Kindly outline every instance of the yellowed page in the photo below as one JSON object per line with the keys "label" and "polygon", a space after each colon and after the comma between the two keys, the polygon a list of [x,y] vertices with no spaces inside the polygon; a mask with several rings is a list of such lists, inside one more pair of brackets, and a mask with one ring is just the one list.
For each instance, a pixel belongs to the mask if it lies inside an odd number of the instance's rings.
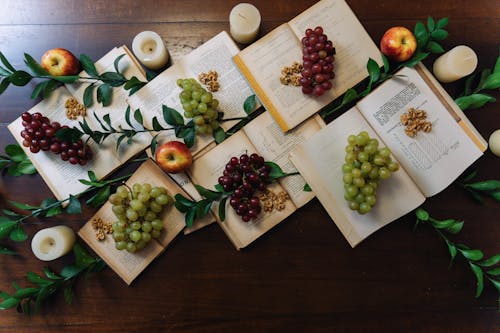
{"label": "yellowed page", "polygon": [[[182,230],[185,226],[184,217],[172,204],[162,212],[161,218],[164,224],[164,228],[159,239],[150,241],[144,249],[133,254],[126,251],[120,251],[115,248],[115,242],[109,234],[104,241],[98,241],[95,236],[95,232],[92,227],[91,223],[92,219],[99,217],[105,221],[114,222],[116,219],[111,209],[111,205],[108,201],[78,232],[79,236],[129,285],[153,260],[157,256],[165,249]],[[178,193],[184,194],[184,192],[149,159],[141,165],[126,183],[131,187],[135,183],[149,183],[153,186],[162,186],[166,188],[172,197]]]}
{"label": "yellowed page", "polygon": [[[221,175],[227,162],[234,156],[238,157],[244,153],[250,154],[256,152],[255,148],[243,132],[239,131],[195,161],[189,172],[194,183],[213,190],[218,181],[219,176]],[[221,227],[238,250],[245,247],[282,221],[296,210],[292,202],[288,201],[284,210],[279,211],[267,212],[262,211],[256,220],[246,223],[241,220],[241,217],[237,216],[233,208],[227,202],[225,207],[226,217],[224,221],[218,221]],[[277,193],[284,189],[277,183],[269,187],[273,192]],[[213,205],[212,210],[218,218],[218,203]]]}
{"label": "yellowed page", "polygon": [[[48,151],[41,151],[35,154],[31,153],[30,150],[22,145],[23,139],[20,134],[23,129],[21,116],[12,122],[8,127],[17,141],[24,150],[48,186],[54,194],[56,198],[60,200],[66,198],[71,194],[78,194],[89,187],[79,182],[79,179],[88,179],[88,171],[93,170],[98,178],[103,178],[116,168],[120,163],[113,154],[103,154],[100,149],[93,141],[89,141],[89,145],[93,152],[93,158],[84,166],[70,164],[68,161],[62,161],[60,156]],[[54,90],[50,96],[39,103],[29,110],[30,113],[39,112],[51,120],[60,122],[62,125],[75,126],[75,122],[67,118],[65,112],[65,101],[72,96],[64,86]]]}
{"label": "yellowed page", "polygon": [[[457,115],[451,114],[415,69],[405,68],[397,73],[397,77],[386,82],[357,104],[366,119],[391,149],[394,154],[426,196],[431,196],[441,191],[449,185],[469,166],[483,154],[459,124],[460,119]],[[400,115],[412,108],[421,109],[427,112],[427,120],[432,122],[432,130],[428,133],[420,132],[413,138],[407,136],[404,131],[405,126],[400,123]]]}
{"label": "yellowed page", "polygon": [[[285,173],[291,173],[298,172],[293,164],[289,159],[289,152],[294,149],[297,145],[305,141],[314,134],[318,132],[324,126],[324,122],[319,116],[311,118],[298,126],[289,132],[283,133],[272,117],[267,111],[259,116],[244,127],[243,129],[249,139],[266,161],[271,161],[277,163]],[[306,183],[304,179],[300,174],[283,178],[279,181],[282,187],[285,188],[296,207],[300,207],[304,205],[314,197],[314,193],[303,190]]]}
{"label": "yellowed page", "polygon": [[391,222],[418,207],[426,199],[402,167],[387,180],[381,182],[376,193],[377,202],[372,211],[365,215],[361,215],[349,209],[348,205],[344,198],[344,191],[342,167],[344,163],[345,149],[348,135],[358,133],[363,130],[367,131],[371,137],[378,137],[367,123],[357,109],[352,108],[308,140],[291,153],[290,158],[310,186],[323,206],[349,243],[353,247],[374,232]]}
{"label": "yellowed page", "polygon": [[[382,66],[382,61],[377,47],[347,4],[342,0],[323,0],[306,10],[288,23],[277,28],[241,52],[235,57],[235,61],[249,81],[252,87],[266,108],[273,116],[284,131],[291,129],[318,111],[347,90],[368,76],[366,69],[367,60],[371,57]],[[300,87],[285,86],[280,83],[281,68],[289,66],[295,61],[302,62],[302,49],[301,40],[307,28],[314,28],[322,25],[325,33],[332,42],[336,50],[335,63],[335,76],[332,89],[319,98],[303,94]]]}

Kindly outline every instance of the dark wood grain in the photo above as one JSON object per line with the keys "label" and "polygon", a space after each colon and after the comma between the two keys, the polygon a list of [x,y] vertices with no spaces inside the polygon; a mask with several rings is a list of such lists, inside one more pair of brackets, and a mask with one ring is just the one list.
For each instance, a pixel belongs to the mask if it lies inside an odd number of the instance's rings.
{"label": "dark wood grain", "polygon": [[[128,288],[112,270],[108,269],[77,285],[75,304],[66,305],[61,294],[44,304],[42,313],[29,318],[11,311],[0,311],[0,332],[368,332],[499,332],[500,324],[496,291],[488,283],[481,298],[474,299],[475,280],[466,264],[459,261],[448,270],[449,259],[445,244],[433,230],[423,227],[413,232],[414,217],[410,214],[385,227],[353,250],[315,199],[245,250],[237,252],[216,224],[189,236],[181,236]],[[142,30],[154,30],[164,37],[174,62],[221,30],[228,30],[228,13],[238,1],[127,1],[3,0],[0,4],[0,49],[16,67],[23,67],[23,52],[31,53],[37,60],[46,49],[64,46],[77,54],[86,53],[96,60],[115,45],[130,45],[134,36]],[[449,37],[443,44],[447,49],[459,44],[468,44],[479,54],[479,68],[493,67],[497,56],[500,37],[500,7],[495,0],[451,1],[348,0],[350,5],[377,44],[386,28],[396,25],[413,26],[417,20],[425,20],[428,15],[450,18]],[[464,231],[452,239],[482,249],[487,256],[500,252],[499,229],[500,205],[489,200],[482,206],[475,203],[460,188],[453,186],[426,201],[423,206],[439,218],[453,217],[465,220]],[[32,236],[40,228],[65,223],[76,230],[95,212],[87,207],[80,216],[62,216],[30,223],[26,227],[31,238],[23,244],[10,244],[22,254],[16,257],[0,256],[0,290],[12,290],[12,280],[27,285],[23,275],[28,271],[40,272],[46,264],[33,257],[29,244]],[[33,85],[24,88],[10,87],[0,98],[0,149],[14,140],[6,128],[7,124],[37,102],[29,99]],[[297,15],[316,1],[289,0],[285,1],[253,1],[263,14],[262,35]],[[12,177],[5,174],[2,179],[8,198],[36,205],[51,194],[39,176]],[[498,102],[466,114],[485,138],[500,127]],[[488,152],[473,165],[478,169],[480,179],[498,179],[500,159]],[[463,88],[462,81],[444,86],[452,96],[457,96]],[[56,271],[72,260],[69,256],[48,265]],[[132,171],[138,165],[130,164],[122,172]],[[434,56],[425,63],[431,66]]]}

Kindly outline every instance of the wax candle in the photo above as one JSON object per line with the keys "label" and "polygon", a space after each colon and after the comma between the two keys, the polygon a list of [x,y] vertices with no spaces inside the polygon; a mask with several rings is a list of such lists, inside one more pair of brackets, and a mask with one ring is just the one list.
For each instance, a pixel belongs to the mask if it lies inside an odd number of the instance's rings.
{"label": "wax candle", "polygon": [[500,157],[500,129],[496,129],[491,135],[488,142],[489,143],[489,147],[493,154],[499,157]]}
{"label": "wax candle", "polygon": [[58,258],[68,253],[72,248],[75,241],[75,232],[70,228],[64,225],[60,225],[54,227],[43,229],[36,233],[32,240],[31,246],[33,252],[38,259],[45,261],[50,261]]}
{"label": "wax candle", "polygon": [[230,33],[234,40],[240,43],[244,44],[248,44],[255,40],[258,34],[260,26],[261,20],[261,16],[259,11],[254,5],[247,3],[240,3],[233,8],[230,13],[229,19],[230,27]]}
{"label": "wax candle", "polygon": [[459,45],[441,56],[434,62],[433,69],[434,74],[439,81],[444,82],[451,82],[457,80],[470,74],[475,70],[478,62],[477,56],[473,50],[469,47],[464,45]]}
{"label": "wax candle", "polygon": [[168,50],[166,48],[165,44],[161,38],[156,32],[150,31],[143,31],[134,37],[132,45],[133,52],[140,62],[146,67],[152,70],[156,70],[162,68],[168,62],[169,56]]}

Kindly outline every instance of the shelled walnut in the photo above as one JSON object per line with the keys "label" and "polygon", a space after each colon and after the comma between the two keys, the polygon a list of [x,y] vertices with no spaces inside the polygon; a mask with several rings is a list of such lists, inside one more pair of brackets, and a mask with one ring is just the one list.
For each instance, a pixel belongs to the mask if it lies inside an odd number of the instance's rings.
{"label": "shelled walnut", "polygon": [[303,68],[302,64],[298,63],[299,62],[295,62],[289,67],[286,66],[282,68],[281,73],[280,81],[283,85],[287,85],[300,86],[300,82],[299,82]]}
{"label": "shelled walnut", "polygon": [[210,72],[205,73],[201,73],[198,78],[201,83],[206,86],[209,91],[211,92],[215,92],[219,90],[220,86],[219,82],[218,81],[218,73],[213,70],[208,71]]}
{"label": "shelled walnut", "polygon": [[406,126],[405,131],[406,135],[410,137],[415,137],[418,132],[421,131],[428,133],[432,130],[432,123],[427,120],[427,112],[423,110],[412,108],[410,108],[407,113],[403,113],[400,117],[400,121],[402,125]]}
{"label": "shelled walnut", "polygon": [[289,196],[287,192],[282,191],[277,194],[270,190],[266,190],[266,192],[260,193],[258,197],[261,201],[265,212],[270,212],[274,210],[282,211],[286,206],[286,201],[289,200]]}
{"label": "shelled walnut", "polygon": [[79,103],[74,97],[71,97],[66,100],[65,105],[66,111],[66,115],[68,119],[74,120],[78,118],[78,116],[82,116],[82,117],[86,116],[86,110],[85,106]]}
{"label": "shelled walnut", "polygon": [[103,241],[106,237],[106,234],[111,234],[113,231],[111,222],[105,221],[98,217],[96,217],[91,220],[91,225],[92,227],[95,231],[96,237],[99,241]]}

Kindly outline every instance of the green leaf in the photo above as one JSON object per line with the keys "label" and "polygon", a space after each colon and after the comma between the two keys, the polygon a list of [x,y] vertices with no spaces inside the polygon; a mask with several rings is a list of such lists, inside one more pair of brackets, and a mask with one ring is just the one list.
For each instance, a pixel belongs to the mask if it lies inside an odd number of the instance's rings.
{"label": "green leaf", "polygon": [[85,88],[83,96],[83,102],[85,107],[87,108],[93,105],[93,91],[95,87],[95,86],[93,83],[91,84]]}
{"label": "green leaf", "polygon": [[10,84],[10,82],[9,78],[7,78],[3,79],[0,83],[0,95],[7,89]]}
{"label": "green leaf", "polygon": [[453,225],[456,221],[453,219],[448,219],[443,221],[439,221],[434,219],[431,219],[431,223],[435,228],[440,229],[445,229]]}
{"label": "green leaf", "polygon": [[430,16],[428,16],[427,21],[427,26],[429,31],[433,31],[435,28],[435,23],[434,19]]}
{"label": "green leaf", "polygon": [[220,201],[218,209],[219,217],[219,218],[222,223],[225,219],[225,214],[226,202],[228,198],[229,197],[225,197]]}
{"label": "green leaf", "polygon": [[119,56],[115,59],[114,64],[115,71],[120,74],[119,65],[120,60],[127,54],[123,54]]}
{"label": "green leaf", "polygon": [[414,54],[412,58],[406,62],[402,64],[403,66],[408,67],[413,67],[418,63],[422,61],[429,56],[429,53],[425,52],[419,52],[415,54]]}
{"label": "green leaf", "polygon": [[448,232],[452,234],[457,234],[462,230],[464,223],[463,221],[455,221],[455,223],[445,229]]}
{"label": "green leaf", "polygon": [[414,31],[415,38],[417,39],[417,44],[420,49],[421,49],[426,46],[429,39],[429,34],[425,26],[422,22],[418,21],[415,26]]}
{"label": "green leaf", "polygon": [[[42,92],[43,92],[49,81],[43,81],[45,82],[38,83],[35,87],[30,97],[31,99],[35,99],[39,97]],[[1,95],[1,91],[0,93]]]}
{"label": "green leaf", "polygon": [[69,279],[74,277],[80,274],[84,269],[83,267],[80,267],[76,265],[68,265],[63,268],[60,273],[62,277],[66,278],[64,279]]}
{"label": "green leaf", "polygon": [[162,105],[163,117],[167,124],[174,126],[183,125],[184,125],[184,119],[180,113],[174,109],[172,108],[167,107],[166,105]]}
{"label": "green leaf", "polygon": [[370,57],[367,63],[367,70],[369,74],[370,80],[371,83],[375,82],[379,79],[380,75],[380,70],[379,66],[377,62],[371,58]]}
{"label": "green leaf", "polygon": [[490,192],[488,193],[492,198],[498,202],[500,202],[500,190],[498,190],[496,191]]}
{"label": "green leaf", "polygon": [[481,250],[476,249],[472,249],[464,248],[463,246],[459,246],[458,249],[463,256],[468,259],[473,261],[477,261],[482,259],[484,255],[483,254]]}
{"label": "green leaf", "polygon": [[11,65],[3,54],[4,53],[0,52],[0,58],[1,62],[5,65],[5,67],[11,71],[11,72],[15,72],[16,71],[14,67]]}
{"label": "green leaf", "polygon": [[112,131],[116,131],[113,127],[111,123],[110,115],[109,114],[105,114],[103,117],[104,122],[108,125],[110,130]]}
{"label": "green leaf", "polygon": [[195,184],[194,186],[200,195],[210,200],[215,201],[219,200],[221,197],[222,193],[213,191],[205,188],[199,185]]}
{"label": "green leaf", "polygon": [[496,89],[500,88],[500,72],[497,72],[490,74],[482,85],[481,84],[482,89]]}
{"label": "green leaf", "polygon": [[28,68],[35,74],[39,76],[44,76],[49,75],[48,71],[47,71],[30,55],[26,53],[24,53],[25,60],[24,61]]}
{"label": "green leaf", "polygon": [[469,76],[468,76],[465,82],[465,86],[463,94],[460,96],[469,95],[472,93],[472,84],[474,80],[476,75],[474,74]]}
{"label": "green leaf", "polygon": [[477,190],[482,191],[486,191],[499,190],[500,188],[500,181],[498,180],[486,180],[488,181],[483,181],[470,184],[466,184],[467,187]]}
{"label": "green leaf", "polygon": [[20,300],[16,298],[12,297],[6,299],[0,303],[0,310],[4,310],[16,307],[20,302]]}
{"label": "green leaf", "polygon": [[10,232],[9,236],[12,241],[18,242],[22,242],[28,239],[28,235],[26,233],[22,228],[20,224]]}
{"label": "green leaf", "polygon": [[184,205],[180,202],[178,201],[174,201],[174,205],[176,209],[180,212],[185,214],[185,213],[191,208]]}
{"label": "green leaf", "polygon": [[142,83],[137,77],[134,76],[131,78],[125,83],[124,88],[126,90],[128,90]]}
{"label": "green leaf", "polygon": [[486,273],[489,275],[494,276],[499,276],[500,274],[500,267],[498,267],[487,271]]}
{"label": "green leaf", "polygon": [[159,135],[159,133],[152,138],[150,145],[151,152],[152,156],[154,156],[156,155],[156,151],[158,143],[157,138]]}
{"label": "green leaf", "polygon": [[6,77],[12,74],[11,72],[4,68],[5,67],[0,66],[0,76],[2,76]]}
{"label": "green leaf", "polygon": [[67,304],[71,304],[75,296],[72,287],[71,283],[70,285],[66,285],[63,290],[64,297],[65,301]]}
{"label": "green leaf", "polygon": [[226,137],[226,134],[224,130],[220,127],[218,127],[215,131],[214,129],[213,136],[214,138],[216,143],[218,144],[224,141]]}
{"label": "green leaf", "polygon": [[475,298],[478,298],[481,294],[483,290],[484,283],[483,278],[483,273],[481,268],[477,265],[469,262],[469,264],[473,272],[476,277],[476,289]]}
{"label": "green leaf", "polygon": [[486,267],[490,267],[495,265],[499,263],[500,261],[500,254],[497,254],[479,263],[480,266]]}
{"label": "green leaf", "polygon": [[40,208],[37,206],[35,206],[27,204],[17,202],[13,201],[9,201],[9,204],[17,208],[24,210],[34,210]]}
{"label": "green leaf", "polygon": [[160,124],[156,116],[154,118],[153,116],[152,123],[153,128],[155,131],[159,131],[163,130],[163,128]]}
{"label": "green leaf", "polygon": [[84,248],[80,243],[75,243],[73,247],[73,252],[75,256],[76,262],[76,266],[81,268],[85,268],[90,266],[91,265],[96,262],[96,259],[91,256]]}
{"label": "green leaf", "polygon": [[134,118],[142,127],[143,125],[143,119],[142,115],[140,111],[140,109],[136,109],[134,113]]}
{"label": "green leaf", "polygon": [[0,254],[9,255],[16,255],[19,254],[15,251],[3,246],[0,246]]}
{"label": "green leaf", "polygon": [[209,199],[204,199],[196,203],[195,210],[195,214],[196,218],[200,219],[207,215],[209,212],[213,201]]}
{"label": "green leaf", "polygon": [[97,100],[100,104],[101,102],[103,106],[109,106],[111,103],[111,87],[110,85],[105,83],[105,84],[100,85],[97,90]]}
{"label": "green leaf", "polygon": [[4,219],[0,225],[0,239],[6,238],[17,225],[18,223],[17,221],[13,221],[6,219]]}
{"label": "green leaf", "polygon": [[43,267],[45,268],[43,270],[47,278],[54,280],[59,280],[63,278],[53,272],[47,267]]}
{"label": "green leaf", "polygon": [[95,195],[90,198],[86,201],[86,204],[92,207],[97,208],[101,206],[106,202],[109,197],[111,193],[110,184],[99,189]]}
{"label": "green leaf", "polygon": [[102,74],[101,73],[100,78],[102,81],[110,86],[114,87],[118,87],[122,85],[127,81],[125,77],[122,74],[114,72],[106,72]]}
{"label": "green leaf", "polygon": [[482,107],[484,105],[489,102],[495,102],[496,100],[495,98],[486,94],[481,94],[478,93],[467,96],[460,97],[456,99],[455,98],[455,103],[459,106],[461,110],[474,109]]}
{"label": "green leaf", "polygon": [[455,258],[457,253],[457,249],[454,244],[446,240],[446,245],[447,243],[448,250],[450,254],[450,268],[452,264],[454,259]]}
{"label": "green leaf", "polygon": [[190,148],[194,146],[195,138],[195,132],[194,127],[190,127],[184,132],[184,136],[182,137],[187,147]]}
{"label": "green leaf", "polygon": [[73,83],[77,81],[80,77],[78,75],[64,76],[57,76],[51,75],[50,78],[56,81],[64,83]]}
{"label": "green leaf", "polygon": [[428,45],[427,46],[427,50],[431,52],[432,53],[436,54],[443,53],[444,51],[443,47],[441,45],[434,41],[429,41]]}
{"label": "green leaf", "polygon": [[61,83],[55,80],[52,80],[52,79],[46,82],[48,83],[43,87],[42,96],[43,98],[47,98],[55,89],[61,85]]}
{"label": "green leaf", "polygon": [[13,85],[18,86],[24,86],[31,81],[32,77],[30,74],[25,71],[19,70],[21,71],[16,71],[12,74],[9,76],[9,80]]}
{"label": "green leaf", "polygon": [[416,215],[419,220],[424,221],[428,221],[429,219],[429,213],[423,209],[422,208],[418,208],[415,212]]}
{"label": "green leaf", "polygon": [[185,217],[185,223],[187,227],[192,227],[193,225],[194,220],[196,212],[195,208],[191,208],[186,212]]}
{"label": "green leaf", "polygon": [[344,95],[342,100],[341,105],[346,105],[355,100],[358,98],[358,94],[355,89],[351,88],[349,89],[348,89]]}
{"label": "green leaf", "polygon": [[38,288],[27,288],[23,289],[20,289],[15,292],[12,296],[18,299],[21,299],[29,297],[36,294],[39,290]]}
{"label": "green leaf", "polygon": [[385,55],[381,53],[381,57],[383,61],[384,74],[385,73],[387,74],[390,70],[390,64],[389,60]]}
{"label": "green leaf", "polygon": [[274,180],[277,179],[281,178],[287,175],[287,174],[283,172],[283,171],[279,165],[273,162],[268,161],[264,163],[270,166],[269,178]]}
{"label": "green leaf", "polygon": [[446,30],[440,29],[436,29],[438,30],[432,31],[431,36],[434,40],[443,40],[447,38],[448,37],[448,33]]}
{"label": "green leaf", "polygon": [[246,114],[250,114],[255,110],[256,106],[256,97],[255,95],[251,95],[246,98],[243,104],[243,108]]}
{"label": "green leaf", "polygon": [[308,192],[312,192],[312,190],[309,184],[306,183],[303,188],[303,191]]}
{"label": "green leaf", "polygon": [[31,282],[38,286],[42,287],[47,286],[52,284],[53,282],[49,280],[47,280],[43,278],[39,275],[35,273],[31,272],[28,272],[26,275],[27,279]]}
{"label": "green leaf", "polygon": [[95,67],[94,63],[90,57],[84,54],[81,54],[79,59],[81,64],[84,71],[91,76],[96,78],[99,76]]}
{"label": "green leaf", "polygon": [[130,128],[133,128],[133,126],[131,122],[130,113],[131,109],[128,105],[125,113],[125,120],[127,124],[128,124]]}
{"label": "green leaf", "polygon": [[436,25],[437,28],[440,29],[441,29],[447,26],[449,21],[447,17],[446,17],[439,19]]}
{"label": "green leaf", "polygon": [[16,162],[20,162],[26,159],[26,155],[24,151],[19,145],[15,144],[10,144],[5,147],[5,152],[12,160]]}
{"label": "green leaf", "polygon": [[69,203],[67,207],[66,208],[66,213],[71,214],[79,214],[82,212],[81,207],[81,205],[79,201],[75,196],[71,195],[69,197]]}
{"label": "green leaf", "polygon": [[187,207],[194,207],[196,204],[196,202],[194,202],[186,198],[182,195],[180,194],[176,194],[174,197],[176,201],[177,202],[178,202],[184,206]]}

